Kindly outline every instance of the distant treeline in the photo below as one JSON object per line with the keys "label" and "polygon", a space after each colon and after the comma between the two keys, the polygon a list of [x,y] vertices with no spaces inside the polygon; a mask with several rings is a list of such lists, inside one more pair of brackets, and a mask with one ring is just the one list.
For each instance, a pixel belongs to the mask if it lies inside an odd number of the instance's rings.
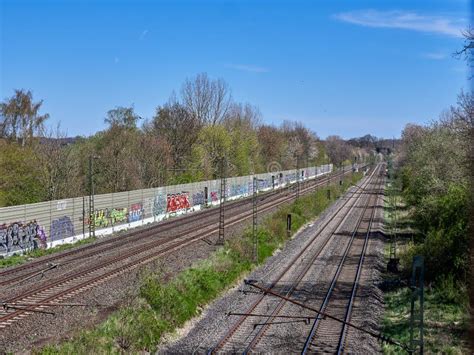
{"label": "distant treeline", "polygon": [[331,162],[339,166],[343,161],[352,162],[366,160],[370,153],[378,149],[382,141],[370,135],[346,142],[337,136],[328,137],[325,141],[321,141],[316,134],[299,122],[285,122],[278,127],[262,123],[260,111],[255,106],[234,101],[227,83],[221,79],[212,80],[205,74],[200,74],[183,82],[179,95],[173,94],[166,103],[157,107],[153,117],[144,119],[136,114],[133,107],[116,107],[107,112],[104,119],[107,128],[89,137],[68,138],[58,129],[45,129],[49,114],[40,114],[42,101],[34,102],[31,91],[17,90],[0,105],[0,206],[6,206],[87,195],[89,191],[89,160],[93,156],[93,175],[96,193],[116,192],[220,177],[222,166],[227,176],[244,175],[272,170],[289,169]]}

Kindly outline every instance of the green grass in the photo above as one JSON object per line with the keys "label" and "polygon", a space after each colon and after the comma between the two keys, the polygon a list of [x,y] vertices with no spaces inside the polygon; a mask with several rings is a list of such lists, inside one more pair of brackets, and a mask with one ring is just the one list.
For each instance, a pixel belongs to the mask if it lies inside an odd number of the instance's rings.
{"label": "green grass", "polygon": [[41,257],[47,255],[70,249],[86,244],[88,244],[96,240],[97,238],[92,237],[88,238],[82,239],[74,243],[64,244],[52,248],[40,249],[36,249],[23,254],[15,254],[9,257],[0,258],[0,269],[6,267],[18,265],[26,262],[35,258]]}
{"label": "green grass", "polygon": [[[468,353],[468,345],[466,339],[466,331],[469,321],[469,314],[466,301],[460,303],[448,301],[443,297],[443,290],[439,288],[425,289],[424,306],[424,345],[426,353],[460,354],[464,353]],[[383,321],[383,330],[384,334],[400,341],[405,344],[409,344],[410,334],[410,313],[411,291],[407,288],[397,290],[386,293],[384,298],[386,309]],[[393,345],[383,344],[383,352],[387,354],[402,353],[406,353]],[[461,289],[458,295],[461,298],[467,298],[467,293],[465,289]]]}
{"label": "green grass", "polygon": [[[164,334],[171,333],[189,320],[199,315],[203,307],[256,267],[253,257],[253,241],[251,231],[247,230],[240,237],[227,241],[223,248],[216,251],[207,259],[196,263],[167,282],[163,278],[160,272],[153,272],[143,276],[139,295],[109,317],[106,321],[90,330],[81,330],[69,340],[58,344],[53,344],[35,351],[42,354],[70,354],[109,353],[153,351],[160,342]],[[283,245],[288,239],[286,228],[286,215],[292,213],[292,234],[307,222],[322,212],[333,201],[362,177],[361,172],[345,179],[342,186],[330,185],[332,200],[327,200],[326,189],[319,190],[309,195],[300,197],[298,201],[284,206],[264,220],[258,228],[259,250],[259,262],[261,263]]]}
{"label": "green grass", "polygon": [[[435,287],[425,286],[424,303],[424,349],[426,353],[460,354],[468,353],[467,330],[469,317],[467,293],[466,288],[463,284],[455,281],[451,278],[437,280]],[[411,273],[411,263],[414,247],[412,240],[417,238],[416,231],[411,226],[412,222],[410,209],[407,209],[402,197],[400,190],[396,182],[387,186],[385,218],[388,234],[393,233],[394,221],[394,207],[398,208],[397,212],[397,255],[400,259],[400,268],[401,273],[396,275],[387,273],[383,276],[385,280],[393,280],[399,278],[407,278]],[[411,291],[406,287],[388,291],[384,293],[385,311],[383,319],[383,333],[388,336],[409,346],[410,334],[410,321]],[[383,350],[384,354],[406,353],[405,351],[393,345],[383,343]],[[389,242],[385,248],[385,259],[389,260]]]}

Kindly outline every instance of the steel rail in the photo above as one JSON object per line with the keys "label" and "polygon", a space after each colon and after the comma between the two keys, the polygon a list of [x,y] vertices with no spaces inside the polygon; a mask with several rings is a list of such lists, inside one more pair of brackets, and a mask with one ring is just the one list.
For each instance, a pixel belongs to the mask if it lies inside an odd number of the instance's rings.
{"label": "steel rail", "polygon": [[[305,246],[292,260],[284,270],[280,273],[275,281],[271,284],[269,289],[273,289],[281,278],[290,270],[293,265],[304,253],[309,246],[313,244],[316,239],[320,234],[339,214],[346,206],[355,194],[364,189],[364,187],[356,185],[356,188],[346,200],[320,228],[316,234],[307,242]],[[212,349],[209,349],[208,354],[214,353],[220,350],[227,342],[244,322],[247,318],[243,315],[224,335]],[[262,301],[265,296],[263,293],[247,310],[245,314],[251,314]],[[331,239],[332,233],[326,240],[324,244],[320,249],[318,255],[328,242]],[[368,179],[366,185],[369,183],[375,172],[375,169]],[[360,197],[359,195],[352,205],[351,210]],[[339,226],[336,226],[332,232],[334,232]]]}
{"label": "steel rail", "polygon": [[[259,330],[247,347],[243,353],[246,354],[252,351],[256,347],[275,318],[286,304],[287,302],[282,299],[277,306],[269,316],[266,321],[259,329]],[[293,284],[289,291],[286,292],[285,296],[290,297],[298,287],[301,281],[307,274],[313,264],[319,255],[319,253],[313,255],[310,262],[307,263],[307,267],[302,270]],[[343,259],[345,259],[352,245],[352,243],[362,222],[365,215],[365,212],[368,208],[370,204],[370,195],[363,208],[361,215],[356,224],[356,226],[346,247]]]}
{"label": "steel rail", "polygon": [[[339,263],[336,272],[333,277],[324,299],[319,309],[320,313],[324,313],[327,306],[332,295],[337,282],[344,266],[349,252],[354,240],[355,236],[359,230],[359,229],[367,208],[365,208],[358,222],[356,227],[353,232],[350,242],[345,250],[344,254]],[[304,345],[302,352],[302,354],[306,354],[309,349],[309,345],[315,345],[312,343],[322,318],[321,315],[318,315],[313,323]],[[375,207],[371,211],[371,217],[375,212]],[[366,207],[369,205],[370,199],[369,197],[368,202]],[[370,223],[368,229],[370,232]],[[365,253],[365,246],[363,250]],[[373,185],[377,185],[377,182]],[[378,197],[374,198],[377,200]]]}
{"label": "steel rail", "polygon": [[378,195],[375,201],[375,205],[372,211],[369,224],[365,238],[364,246],[359,261],[356,275],[352,290],[351,295],[347,309],[345,315],[340,337],[338,344],[337,351],[337,355],[341,354],[344,349],[345,345],[347,329],[347,325],[350,320],[351,315],[354,302],[359,284],[366,252],[368,247],[371,230],[375,216],[376,207],[378,198]]}

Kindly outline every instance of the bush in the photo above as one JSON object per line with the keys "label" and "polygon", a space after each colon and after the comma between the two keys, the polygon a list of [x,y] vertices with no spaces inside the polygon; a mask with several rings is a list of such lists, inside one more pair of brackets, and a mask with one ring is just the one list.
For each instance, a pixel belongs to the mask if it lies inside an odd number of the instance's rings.
{"label": "bush", "polygon": [[435,293],[435,298],[436,302],[446,304],[464,305],[468,303],[468,296],[467,289],[464,283],[457,280],[451,275],[447,275],[438,277],[436,281]]}
{"label": "bush", "polygon": [[419,248],[419,252],[424,255],[427,273],[427,278],[431,280],[438,275],[447,275],[451,273],[457,278],[465,278],[468,269],[469,243],[467,230],[468,222],[468,191],[466,187],[457,185],[451,185],[448,190],[447,193],[438,197],[430,197],[426,199],[425,207],[420,209],[415,214],[415,222],[418,227],[425,236],[423,243]]}

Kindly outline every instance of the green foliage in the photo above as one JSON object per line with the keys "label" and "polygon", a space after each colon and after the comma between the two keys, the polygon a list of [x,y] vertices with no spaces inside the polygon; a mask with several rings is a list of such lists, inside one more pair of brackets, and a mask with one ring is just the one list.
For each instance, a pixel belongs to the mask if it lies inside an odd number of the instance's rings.
{"label": "green foliage", "polygon": [[433,280],[439,275],[447,276],[451,275],[456,278],[466,280],[468,269],[468,239],[469,201],[470,197],[468,177],[469,155],[469,137],[466,133],[471,129],[467,120],[453,114],[457,110],[453,111],[441,120],[426,127],[408,125],[403,132],[402,163],[400,178],[403,191],[403,196],[413,212],[414,227],[419,231],[419,237],[415,239],[415,245],[410,248],[409,254],[418,253],[425,256],[427,280]]}
{"label": "green foliage", "polygon": [[213,176],[218,176],[220,160],[224,157],[229,159],[232,143],[232,139],[230,134],[223,125],[215,125],[213,126],[207,126],[202,129],[199,134],[198,142],[195,147],[195,155],[199,160],[208,164],[207,169],[209,175],[216,174]]}
{"label": "green foliage", "polygon": [[[467,352],[465,332],[469,319],[467,305],[467,293],[465,287],[456,287],[452,278],[451,281],[442,282],[435,288],[425,290],[424,314],[425,330],[424,336],[426,353],[461,354]],[[384,295],[385,311],[383,322],[383,333],[408,345],[410,337],[410,321],[411,291],[407,288],[389,292]],[[389,344],[383,344],[383,353],[388,354],[406,354],[404,350]]]}
{"label": "green foliage", "polygon": [[22,147],[15,143],[9,144],[4,144],[0,143],[0,206],[10,206],[29,203],[33,203],[43,201],[46,194],[45,188],[41,183],[39,176],[42,171],[42,167],[38,165],[37,157],[35,152],[30,146]]}
{"label": "green foliage", "polygon": [[428,280],[434,279],[436,275],[453,273],[456,277],[460,277],[465,278],[468,268],[469,243],[467,230],[468,224],[468,207],[469,199],[468,190],[465,186],[455,185],[448,186],[447,192],[441,195],[436,195],[428,194],[423,197],[414,212],[414,224],[418,229],[422,235],[421,242],[412,247],[409,254],[424,254]]}
{"label": "green foliage", "polygon": [[467,288],[465,284],[457,280],[451,275],[443,275],[438,277],[436,284],[436,291],[434,299],[437,303],[457,305],[462,305],[467,306],[468,302],[468,295]]}

